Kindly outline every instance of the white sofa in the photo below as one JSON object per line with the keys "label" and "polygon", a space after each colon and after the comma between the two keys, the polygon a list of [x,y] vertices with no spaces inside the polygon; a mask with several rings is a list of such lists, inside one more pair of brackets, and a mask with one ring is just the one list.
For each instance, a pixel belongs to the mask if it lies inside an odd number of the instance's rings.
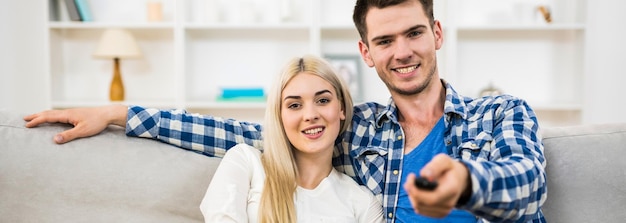
{"label": "white sofa", "polygon": [[[204,222],[198,207],[219,160],[177,148],[153,140],[127,137],[121,128],[110,128],[101,134],[62,145],[57,145],[52,142],[53,135],[71,126],[61,124],[52,124],[30,129],[25,128],[22,114],[0,111],[0,222]],[[546,157],[548,161],[548,200],[543,208],[549,222],[623,222],[626,218],[626,162],[626,123],[546,129],[543,132]]]}

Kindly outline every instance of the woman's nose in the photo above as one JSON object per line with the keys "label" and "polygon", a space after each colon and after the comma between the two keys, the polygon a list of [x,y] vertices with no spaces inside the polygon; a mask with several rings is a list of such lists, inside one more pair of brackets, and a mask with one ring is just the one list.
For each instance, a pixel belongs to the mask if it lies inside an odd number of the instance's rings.
{"label": "woman's nose", "polygon": [[305,121],[314,121],[319,119],[319,113],[315,107],[316,106],[308,106],[307,110],[306,108],[305,111]]}

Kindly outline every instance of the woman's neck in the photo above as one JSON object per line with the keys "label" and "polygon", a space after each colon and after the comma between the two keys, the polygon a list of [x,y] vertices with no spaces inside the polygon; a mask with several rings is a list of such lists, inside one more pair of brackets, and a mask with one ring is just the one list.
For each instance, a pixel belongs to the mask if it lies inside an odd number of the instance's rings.
{"label": "woman's neck", "polygon": [[307,189],[314,189],[320,184],[322,180],[329,176],[332,170],[332,154],[329,156],[320,156],[316,157],[306,156],[296,156],[296,163],[298,170],[297,184],[301,187]]}

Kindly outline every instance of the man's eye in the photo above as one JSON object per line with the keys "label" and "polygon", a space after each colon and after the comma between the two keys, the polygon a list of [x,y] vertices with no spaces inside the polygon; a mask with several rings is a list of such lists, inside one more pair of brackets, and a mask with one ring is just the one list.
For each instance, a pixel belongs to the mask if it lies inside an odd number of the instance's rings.
{"label": "man's eye", "polygon": [[384,40],[380,41],[376,44],[379,45],[386,45],[391,43],[391,41],[389,40]]}
{"label": "man's eye", "polygon": [[413,37],[418,36],[422,33],[418,31],[414,31],[409,33],[409,37]]}

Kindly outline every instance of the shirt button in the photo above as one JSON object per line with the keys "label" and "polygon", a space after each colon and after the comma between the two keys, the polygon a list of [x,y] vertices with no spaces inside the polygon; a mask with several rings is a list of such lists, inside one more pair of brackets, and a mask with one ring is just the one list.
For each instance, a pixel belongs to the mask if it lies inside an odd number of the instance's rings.
{"label": "shirt button", "polygon": [[389,213],[388,216],[390,218],[394,217],[393,216],[393,213]]}
{"label": "shirt button", "polygon": [[393,174],[396,175],[398,175],[399,171],[397,170],[393,170]]}
{"label": "shirt button", "polygon": [[471,147],[473,148],[477,148],[478,147],[477,144],[472,144]]}
{"label": "shirt button", "polygon": [[402,136],[398,136],[397,139],[397,140],[401,140],[402,138]]}

